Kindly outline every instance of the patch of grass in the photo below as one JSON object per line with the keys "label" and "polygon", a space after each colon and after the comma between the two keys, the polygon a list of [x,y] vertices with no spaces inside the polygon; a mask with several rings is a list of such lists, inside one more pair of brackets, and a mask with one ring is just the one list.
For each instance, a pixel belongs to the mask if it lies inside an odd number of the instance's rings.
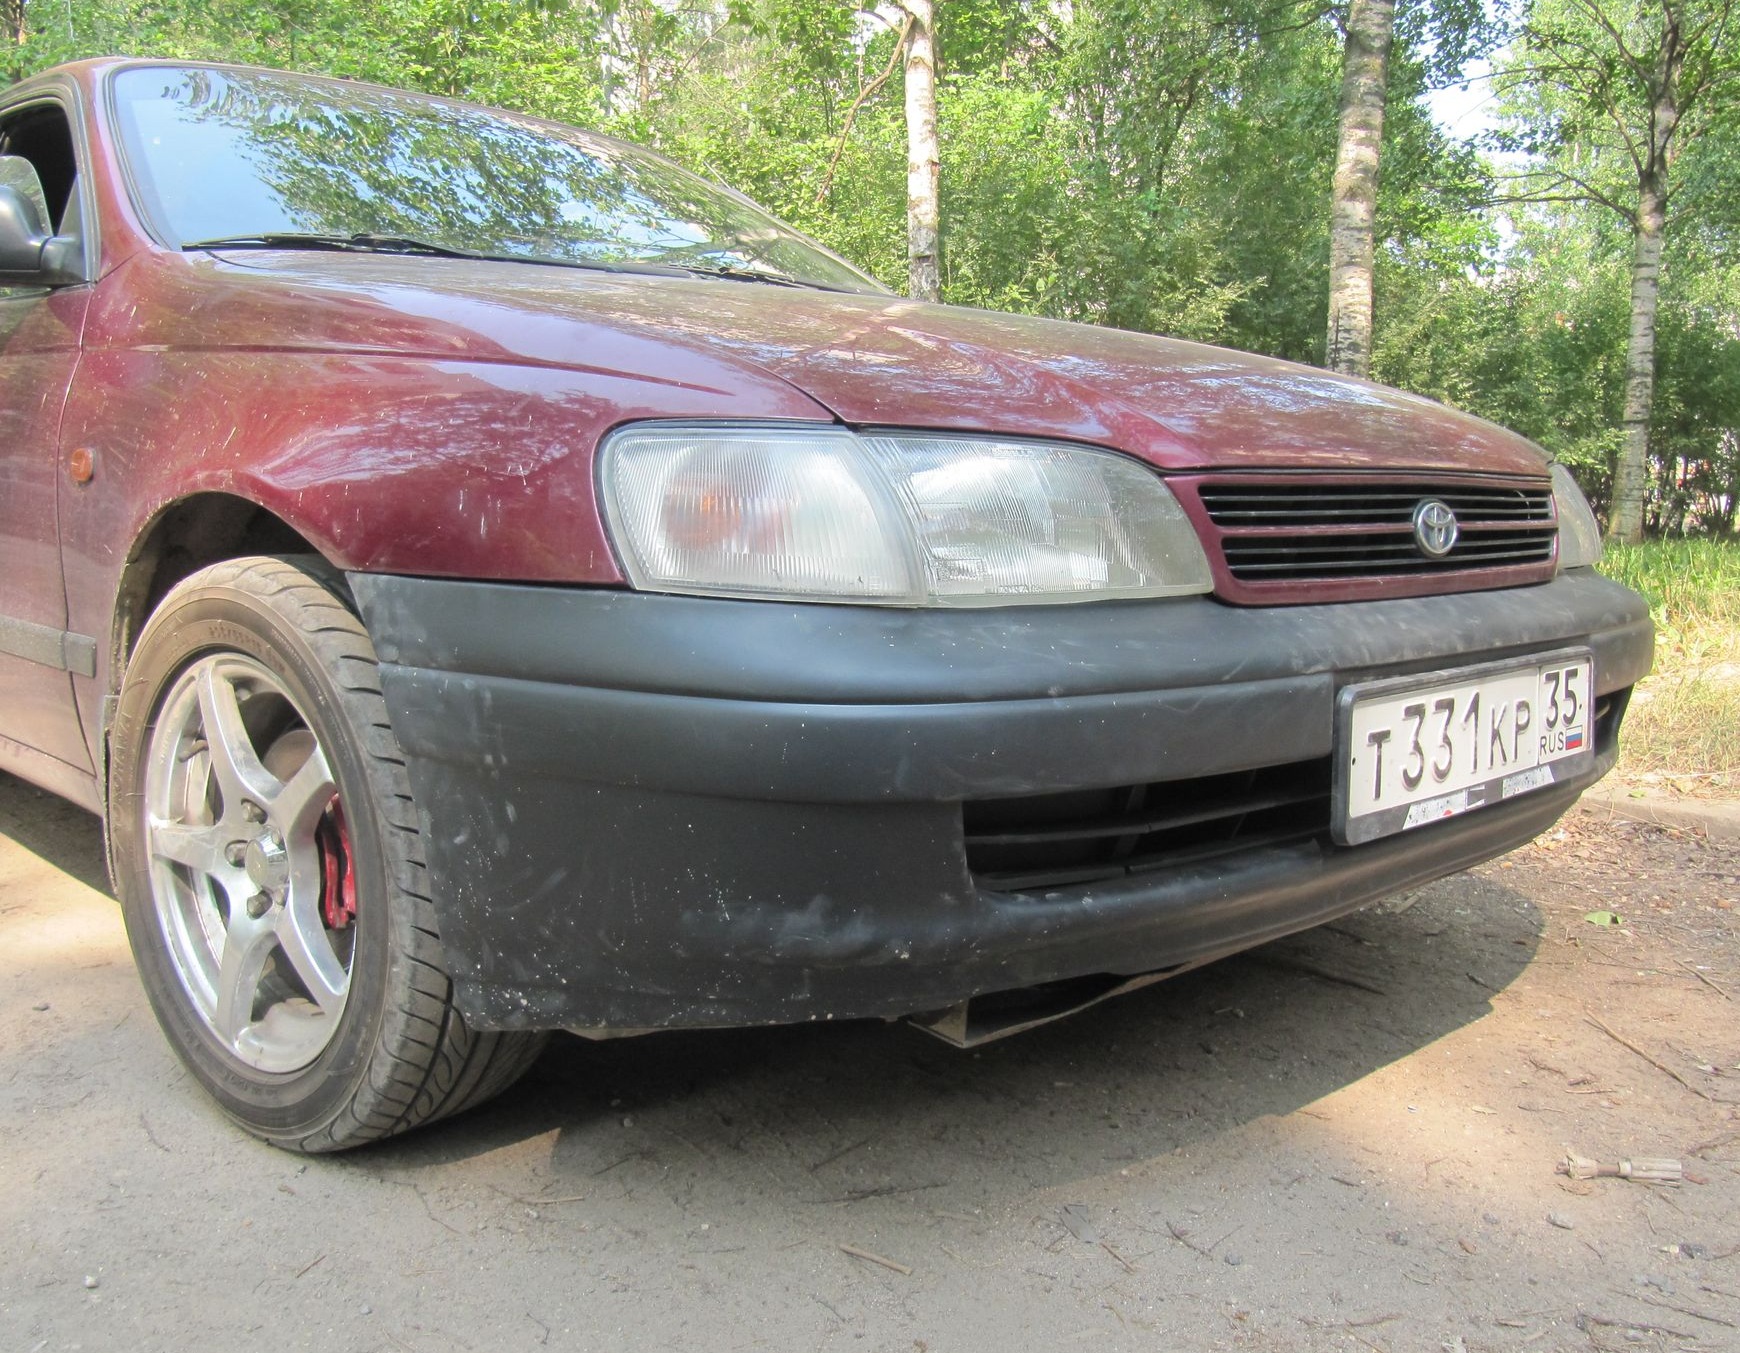
{"label": "patch of grass", "polygon": [[1625,725],[1622,773],[1695,778],[1719,787],[1740,782],[1740,542],[1709,540],[1652,541],[1638,546],[1609,546],[1599,571],[1644,594],[1658,627],[1655,672],[1637,688]]}
{"label": "patch of grass", "polygon": [[1693,539],[1649,542],[1634,546],[1608,544],[1598,571],[1640,592],[1650,601],[1659,626],[1702,628],[1721,624],[1738,643],[1735,628],[1740,625],[1740,540]]}

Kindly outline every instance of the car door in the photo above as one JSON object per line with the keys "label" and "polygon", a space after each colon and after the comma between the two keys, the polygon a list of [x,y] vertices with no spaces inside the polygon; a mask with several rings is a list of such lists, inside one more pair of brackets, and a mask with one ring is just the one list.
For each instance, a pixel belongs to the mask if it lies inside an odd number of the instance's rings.
{"label": "car door", "polygon": [[[60,420],[76,364],[90,287],[0,286],[0,766],[60,790],[91,773],[92,764],[76,712],[71,675],[94,673],[94,641],[68,632],[58,530],[57,495],[73,488],[59,441]],[[84,218],[68,110],[58,97],[41,97],[0,109],[0,154],[19,157],[35,166],[50,229],[79,228]]]}

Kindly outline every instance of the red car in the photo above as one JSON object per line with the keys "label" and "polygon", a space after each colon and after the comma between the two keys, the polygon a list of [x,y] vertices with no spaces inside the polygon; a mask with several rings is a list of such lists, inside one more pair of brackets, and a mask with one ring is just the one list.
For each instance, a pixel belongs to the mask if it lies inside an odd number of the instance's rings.
{"label": "red car", "polygon": [[640,150],[542,121],[379,88],[252,69],[110,60],[46,72],[0,99],[0,574],[0,766],[106,814],[112,873],[147,994],[178,1053],[233,1119],[274,1143],[315,1152],[377,1139],[472,1104],[511,1083],[551,1028],[588,1034],[907,1015],[962,1043],[994,1035],[1301,928],[1510,849],[1549,826],[1612,762],[1629,691],[1651,663],[1652,626],[1639,598],[1595,575],[1599,530],[1571,478],[1520,437],[1420,398],[1280,362],[1182,342],[904,300],[736,195]]}

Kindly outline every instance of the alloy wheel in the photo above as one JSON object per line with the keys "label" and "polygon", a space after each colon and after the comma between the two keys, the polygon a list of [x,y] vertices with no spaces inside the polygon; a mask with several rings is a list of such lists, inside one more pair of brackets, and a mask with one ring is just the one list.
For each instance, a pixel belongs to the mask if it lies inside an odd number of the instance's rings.
{"label": "alloy wheel", "polygon": [[147,747],[143,813],[155,910],[175,973],[211,1036],[246,1066],[264,1073],[295,1073],[315,1061],[333,1039],[348,997],[355,944],[355,890],[349,838],[329,762],[308,722],[277,677],[261,664],[236,652],[201,655],[182,671],[165,695]]}

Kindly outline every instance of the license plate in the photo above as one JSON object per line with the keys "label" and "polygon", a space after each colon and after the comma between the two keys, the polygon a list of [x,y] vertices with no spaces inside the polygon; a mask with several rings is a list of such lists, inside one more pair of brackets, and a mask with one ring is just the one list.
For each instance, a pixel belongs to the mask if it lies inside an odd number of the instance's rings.
{"label": "license plate", "polygon": [[1573,649],[1538,657],[1416,677],[1364,683],[1344,689],[1338,701],[1334,838],[1344,844],[1355,844],[1430,823],[1586,773],[1594,757],[1594,695],[1592,658],[1588,649]]}

